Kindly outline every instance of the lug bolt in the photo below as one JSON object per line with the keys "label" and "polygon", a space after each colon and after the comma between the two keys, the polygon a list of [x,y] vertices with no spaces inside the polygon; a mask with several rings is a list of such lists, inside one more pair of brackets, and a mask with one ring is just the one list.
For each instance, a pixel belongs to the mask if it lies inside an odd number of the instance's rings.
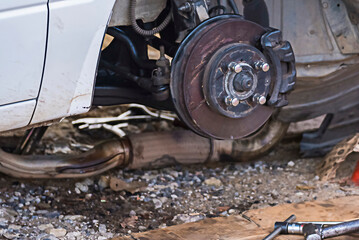
{"label": "lug bolt", "polygon": [[228,68],[236,73],[238,73],[242,71],[242,68],[240,64],[233,62],[231,62],[228,66]]}
{"label": "lug bolt", "polygon": [[253,101],[261,105],[264,105],[266,102],[266,98],[263,96],[259,94],[255,94],[253,97]]}
{"label": "lug bolt", "polygon": [[255,65],[256,69],[260,70],[258,69],[260,69],[264,72],[265,72],[269,71],[270,67],[268,63],[262,62],[257,62]]}
{"label": "lug bolt", "polygon": [[182,12],[188,13],[192,11],[192,5],[188,2],[186,2],[177,9]]}
{"label": "lug bolt", "polygon": [[227,97],[225,100],[226,105],[231,105],[235,107],[236,105],[237,107],[239,103],[239,99],[237,98],[236,98]]}

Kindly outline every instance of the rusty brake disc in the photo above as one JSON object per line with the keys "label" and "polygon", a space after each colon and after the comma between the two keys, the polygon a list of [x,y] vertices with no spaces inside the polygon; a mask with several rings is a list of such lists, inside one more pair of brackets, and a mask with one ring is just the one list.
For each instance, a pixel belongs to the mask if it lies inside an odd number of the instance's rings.
{"label": "rusty brake disc", "polygon": [[218,139],[238,139],[249,135],[257,130],[266,123],[273,111],[272,107],[264,105],[271,87],[271,77],[267,58],[260,50],[260,38],[266,31],[263,27],[255,23],[248,21],[237,15],[222,15],[210,19],[202,23],[193,30],[181,44],[172,62],[171,81],[171,94],[178,114],[183,121],[196,133],[203,136]]}

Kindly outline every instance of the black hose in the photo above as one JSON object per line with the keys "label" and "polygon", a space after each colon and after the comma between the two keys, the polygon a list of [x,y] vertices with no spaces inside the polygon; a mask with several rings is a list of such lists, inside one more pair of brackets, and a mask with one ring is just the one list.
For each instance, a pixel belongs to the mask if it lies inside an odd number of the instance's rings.
{"label": "black hose", "polygon": [[139,34],[143,36],[151,36],[162,31],[169,23],[171,20],[171,12],[169,13],[161,24],[154,29],[150,30],[146,30],[141,28],[137,23],[135,13],[137,0],[131,0],[130,7],[130,18],[132,26],[133,29]]}
{"label": "black hose", "polygon": [[140,58],[137,50],[133,42],[129,37],[123,30],[116,27],[112,27],[107,29],[107,33],[117,39],[126,44],[130,52],[132,58],[136,64],[140,67],[142,67],[148,69],[152,69],[156,68],[156,61],[152,60],[144,60]]}
{"label": "black hose", "polygon": [[239,11],[237,6],[234,0],[228,0],[228,2],[230,6],[235,14],[239,14]]}
{"label": "black hose", "polygon": [[243,5],[244,9],[243,10],[243,14],[245,19],[256,23],[264,27],[269,27],[269,16],[267,6],[264,0],[243,0]]}
{"label": "black hose", "polygon": [[125,68],[120,66],[116,66],[102,59],[100,63],[101,63],[101,65],[110,70],[118,74],[122,77],[126,79],[131,80],[136,83],[137,83],[137,85],[144,89],[149,90],[147,91],[152,91],[152,83],[151,79],[147,78],[140,77],[133,74],[128,71],[129,70]]}

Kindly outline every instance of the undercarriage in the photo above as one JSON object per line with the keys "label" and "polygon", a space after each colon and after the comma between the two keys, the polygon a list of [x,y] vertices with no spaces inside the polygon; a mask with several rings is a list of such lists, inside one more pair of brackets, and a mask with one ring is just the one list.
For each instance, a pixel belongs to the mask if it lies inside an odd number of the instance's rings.
{"label": "undercarriage", "polygon": [[341,140],[359,131],[359,32],[358,27],[359,1],[324,0],[320,1],[273,1],[246,0],[242,2],[218,0],[124,1],[115,3],[113,16],[108,27],[99,63],[92,106],[108,106],[137,103],[156,109],[175,113],[176,120],[183,130],[170,132],[138,134],[107,141],[82,154],[74,156],[33,156],[31,151],[46,130],[46,126],[28,130],[18,147],[7,152],[0,150],[0,171],[16,177],[37,178],[55,178],[84,177],[100,173],[115,167],[133,168],[148,168],[176,164],[200,163],[225,160],[248,160],[266,153],[284,136],[290,123],[326,116],[318,130],[302,135],[301,151],[304,156],[322,156]]}

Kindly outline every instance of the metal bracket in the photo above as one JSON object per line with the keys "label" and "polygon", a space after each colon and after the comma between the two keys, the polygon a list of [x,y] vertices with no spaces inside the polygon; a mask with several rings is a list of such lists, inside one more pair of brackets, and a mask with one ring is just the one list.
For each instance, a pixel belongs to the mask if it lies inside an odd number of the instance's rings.
{"label": "metal bracket", "polygon": [[269,100],[268,105],[276,107],[281,107],[289,104],[286,98],[286,94],[293,89],[295,82],[296,78],[295,59],[293,50],[289,42],[282,40],[282,32],[274,28],[273,30],[264,34],[261,39],[261,44],[263,48],[263,52],[266,54],[270,61],[272,66],[271,75],[274,82],[273,90]]}

